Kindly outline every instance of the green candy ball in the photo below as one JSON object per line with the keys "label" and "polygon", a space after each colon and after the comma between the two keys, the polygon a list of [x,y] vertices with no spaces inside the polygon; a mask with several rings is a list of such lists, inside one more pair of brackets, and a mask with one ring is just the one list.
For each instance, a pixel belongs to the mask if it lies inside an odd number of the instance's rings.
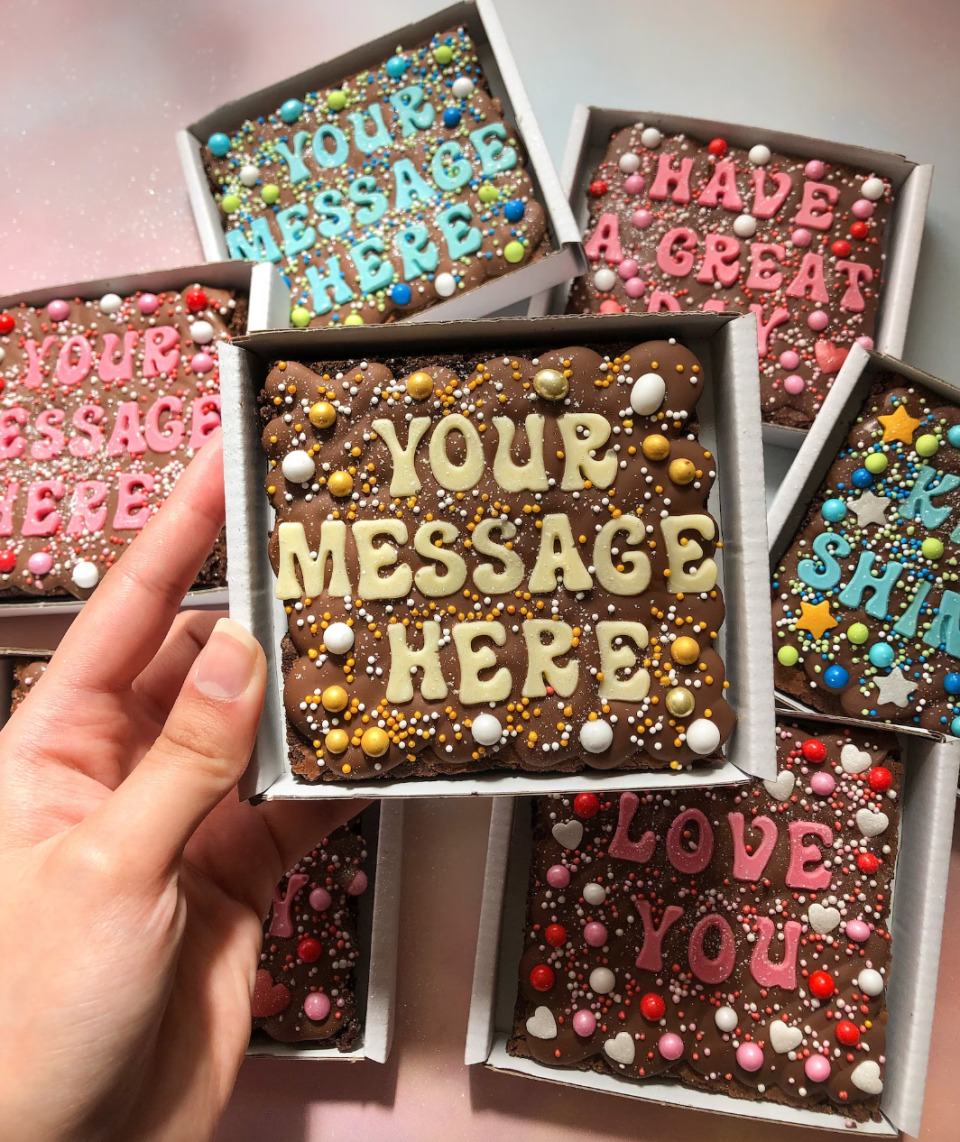
{"label": "green candy ball", "polygon": [[866,642],[870,635],[869,627],[862,623],[853,623],[847,630],[847,635],[848,641],[856,645]]}
{"label": "green candy ball", "polygon": [[881,452],[868,454],[864,462],[864,466],[870,473],[875,475],[884,472],[888,466],[888,460],[886,455]]}
{"label": "green candy ball", "polygon": [[343,323],[346,326],[356,326],[364,324],[364,320],[360,314],[356,313],[352,313],[346,317]]}
{"label": "green candy ball", "polygon": [[311,315],[309,310],[303,307],[296,307],[291,311],[290,318],[293,325],[298,328],[304,328],[308,326],[311,319]]}
{"label": "green candy ball", "polygon": [[478,195],[481,202],[487,204],[494,202],[499,198],[499,189],[490,183],[485,183],[479,188]]}
{"label": "green candy ball", "polygon": [[261,197],[264,203],[268,205],[272,205],[279,201],[280,193],[280,188],[275,184],[266,184],[261,191]]}
{"label": "green candy ball", "polygon": [[344,109],[347,104],[347,96],[343,91],[337,90],[330,93],[327,98],[327,104],[330,109],[334,111],[339,111]]}
{"label": "green candy ball", "polygon": [[788,667],[795,665],[798,661],[799,657],[799,651],[793,646],[787,645],[781,647],[777,653],[778,662],[782,665]]}
{"label": "green candy ball", "polygon": [[941,540],[933,537],[929,537],[921,544],[921,552],[924,557],[931,560],[935,560],[940,558],[944,551],[944,546]]}
{"label": "green candy ball", "polygon": [[519,263],[523,259],[525,252],[524,246],[518,241],[513,240],[505,245],[503,253],[506,260],[511,263]]}
{"label": "green candy ball", "polygon": [[222,209],[225,213],[230,214],[235,212],[240,209],[241,203],[239,196],[235,194],[228,194],[222,198],[221,205]]}
{"label": "green candy ball", "polygon": [[453,58],[453,50],[447,45],[442,45],[433,51],[434,57],[439,64],[444,66],[450,63]]}
{"label": "green candy ball", "polygon": [[939,440],[934,434],[926,434],[919,437],[916,441],[914,446],[918,455],[922,457],[931,457],[936,454],[939,448]]}

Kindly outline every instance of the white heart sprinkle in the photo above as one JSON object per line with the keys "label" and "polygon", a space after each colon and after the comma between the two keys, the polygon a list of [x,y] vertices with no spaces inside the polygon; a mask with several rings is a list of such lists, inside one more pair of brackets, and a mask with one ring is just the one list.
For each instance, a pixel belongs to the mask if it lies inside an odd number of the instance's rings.
{"label": "white heart sprinkle", "polygon": [[858,774],[870,767],[872,759],[868,752],[859,750],[854,744],[846,744],[841,751],[841,765],[844,771],[849,774]]}
{"label": "white heart sprinkle", "polygon": [[534,1037],[543,1040],[550,1040],[557,1037],[557,1025],[553,1014],[550,1009],[544,1006],[538,1006],[535,1010],[534,1015],[527,1019],[525,1024],[527,1032]]}
{"label": "white heart sprinkle", "polygon": [[776,1020],[769,1025],[768,1032],[770,1043],[776,1053],[785,1054],[795,1049],[800,1043],[802,1039],[802,1033],[799,1027],[792,1027],[780,1020]]}
{"label": "white heart sprinkle", "polygon": [[764,780],[763,784],[769,794],[777,800],[783,802],[789,798],[795,786],[795,777],[792,772],[785,770],[780,772],[775,780]]}
{"label": "white heart sprinkle", "polygon": [[875,813],[865,808],[859,810],[856,815],[856,825],[864,837],[872,837],[882,834],[888,828],[889,822],[887,815],[881,812]]}
{"label": "white heart sprinkle", "polygon": [[625,1065],[633,1064],[635,1057],[635,1045],[632,1037],[628,1032],[622,1031],[613,1039],[605,1041],[603,1045],[604,1052],[615,1062]]}
{"label": "white heart sprinkle", "polygon": [[808,914],[810,925],[815,931],[821,934],[826,934],[837,928],[841,921],[841,914],[836,908],[832,907],[825,908],[816,903],[809,906]]}
{"label": "white heart sprinkle", "polygon": [[564,849],[573,850],[579,846],[583,835],[583,824],[575,819],[565,822],[559,822],[552,827],[552,836]]}
{"label": "white heart sprinkle", "polygon": [[875,1095],[880,1094],[883,1089],[883,1083],[880,1077],[880,1069],[878,1063],[873,1060],[868,1060],[859,1064],[852,1072],[850,1077],[853,1084],[859,1089],[868,1094]]}

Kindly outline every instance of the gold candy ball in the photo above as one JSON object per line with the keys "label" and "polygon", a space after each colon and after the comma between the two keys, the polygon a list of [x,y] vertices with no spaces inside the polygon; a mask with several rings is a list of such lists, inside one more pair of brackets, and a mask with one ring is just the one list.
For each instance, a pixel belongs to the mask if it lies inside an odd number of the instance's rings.
{"label": "gold candy ball", "polygon": [[385,754],[389,748],[390,742],[387,733],[378,727],[372,727],[364,732],[361,739],[361,748],[366,755],[372,757],[379,757]]}
{"label": "gold candy ball", "polygon": [[327,428],[335,423],[337,416],[337,412],[334,406],[330,403],[326,401],[321,401],[314,404],[309,411],[309,420],[314,427],[321,428]]}
{"label": "gold candy ball", "polygon": [[671,462],[668,471],[669,477],[674,484],[681,485],[689,484],[695,478],[696,470],[695,466],[689,459],[679,458]]}
{"label": "gold candy ball", "polygon": [[670,714],[676,717],[685,717],[694,711],[695,703],[694,697],[689,690],[681,687],[676,687],[668,691],[665,700],[666,707]]}
{"label": "gold candy ball", "polygon": [[663,436],[659,434],[653,434],[645,438],[642,445],[642,450],[645,456],[651,460],[663,460],[670,454],[670,442]]}
{"label": "gold candy ball", "polygon": [[425,371],[417,371],[409,376],[406,383],[406,391],[412,398],[419,401],[427,398],[433,393],[433,379]]}
{"label": "gold candy ball", "polygon": [[533,384],[536,391],[540,396],[548,400],[557,401],[564,399],[569,392],[569,381],[562,373],[554,369],[542,369],[536,373],[533,379]]}
{"label": "gold candy ball", "polygon": [[331,474],[328,479],[327,486],[330,492],[333,496],[342,498],[351,494],[354,484],[353,477],[346,471],[340,470]]}
{"label": "gold candy ball", "polygon": [[671,655],[675,662],[686,665],[696,662],[700,654],[700,646],[694,638],[687,636],[680,636],[671,645]]}
{"label": "gold candy ball", "polygon": [[321,702],[325,709],[332,712],[337,712],[343,710],[346,706],[349,699],[346,691],[343,687],[336,685],[325,688],[321,696]]}
{"label": "gold candy ball", "polygon": [[349,737],[346,731],[342,729],[333,729],[325,736],[325,746],[331,752],[337,754],[343,753],[347,748],[349,744]]}

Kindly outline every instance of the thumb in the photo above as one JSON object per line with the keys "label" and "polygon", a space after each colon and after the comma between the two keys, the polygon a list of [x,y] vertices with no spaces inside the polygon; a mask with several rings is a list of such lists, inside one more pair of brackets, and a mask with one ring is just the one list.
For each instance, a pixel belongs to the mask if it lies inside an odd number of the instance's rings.
{"label": "thumb", "polygon": [[262,648],[244,628],[230,619],[219,619],[188,676],[155,744],[120,786],[84,823],[112,838],[128,869],[136,868],[146,876],[166,876],[199,824],[235,786],[247,763],[254,744],[265,692],[266,666]]}

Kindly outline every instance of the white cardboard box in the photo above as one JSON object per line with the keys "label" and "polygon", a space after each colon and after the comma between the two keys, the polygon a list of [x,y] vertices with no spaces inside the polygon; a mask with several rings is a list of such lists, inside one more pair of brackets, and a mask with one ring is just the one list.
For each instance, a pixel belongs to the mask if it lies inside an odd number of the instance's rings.
{"label": "white cardboard box", "polygon": [[[597,166],[603,160],[612,132],[640,121],[666,134],[686,133],[702,139],[721,137],[735,145],[749,147],[761,142],[779,153],[815,156],[832,162],[842,162],[870,169],[891,180],[894,193],[894,205],[885,239],[886,260],[885,279],[874,344],[878,351],[899,358],[903,350],[934,167],[918,164],[892,153],[762,128],[649,111],[632,111],[576,105],[559,178],[582,234],[588,221],[586,189]],[[570,282],[531,298],[530,315],[565,312]],[[763,442],[798,450],[806,435],[806,430],[763,424]]]}
{"label": "white cardboard box", "polygon": [[[122,275],[91,281],[46,287],[0,298],[0,310],[24,304],[39,307],[56,298],[64,296],[97,299],[110,291],[126,297],[138,290],[157,292],[183,289],[196,282],[218,288],[245,290],[248,294],[247,333],[288,325],[290,291],[274,267],[268,264],[253,265],[238,263],[215,265],[205,263],[196,266]],[[83,600],[47,599],[37,597],[10,601],[0,598],[0,616],[76,614],[83,608]],[[198,589],[187,594],[184,601],[185,606],[224,606],[228,600],[226,588],[215,587]]]}
{"label": "white cardboard box", "polygon": [[[241,786],[241,795],[277,799],[390,798],[541,793],[589,788],[618,789],[690,786],[743,780],[745,775],[774,776],[768,745],[773,729],[773,695],[769,684],[770,614],[763,483],[757,477],[761,454],[755,318],[705,314],[659,315],[507,319],[285,331],[245,338],[222,348],[221,357],[231,615],[254,634],[267,652],[268,692],[255,753]],[[274,597],[275,577],[266,552],[272,521],[262,482],[269,466],[261,450],[257,397],[272,358],[313,361],[361,356],[374,361],[395,353],[475,353],[532,346],[635,342],[672,336],[679,336],[703,362],[708,382],[698,408],[702,442],[718,456],[718,477],[708,507],[718,521],[725,548],[717,557],[727,613],[717,646],[730,680],[729,700],[738,715],[738,727],[725,748],[726,761],[715,768],[677,774],[673,771],[534,774],[516,771],[442,778],[306,784],[294,778],[288,766],[279,648],[288,624],[282,603]]]}
{"label": "white cardboard box", "polygon": [[[739,1099],[721,1093],[688,1088],[669,1080],[633,1081],[587,1071],[561,1070],[507,1054],[507,1043],[512,1034],[524,929],[531,854],[530,799],[498,799],[493,802],[475,969],[464,1062],[569,1086],[762,1121],[889,1137],[919,1133],[933,1020],[960,758],[960,741],[937,742],[902,736],[904,776],[900,837],[891,922],[893,961],[887,997],[887,1065],[881,1108],[884,1121],[849,1125],[842,1115]],[[815,716],[806,720],[835,724],[832,720]],[[767,752],[775,756],[771,734]]]}
{"label": "white cardboard box", "polygon": [[[516,126],[529,160],[527,170],[533,181],[537,198],[546,210],[552,252],[537,261],[411,316],[410,322],[476,318],[489,315],[585,271],[587,265],[580,241],[580,233],[556,174],[492,0],[469,0],[455,4],[425,19],[388,33],[332,60],[218,108],[177,134],[177,145],[203,253],[210,262],[230,259],[218,205],[212,197],[200,150],[213,131],[233,131],[245,120],[275,109],[287,99],[334,84],[363,69],[377,65],[393,55],[399,42],[407,48],[455,25],[467,26],[493,95],[500,99],[506,120]],[[287,314],[275,327],[286,328],[289,323]]]}

